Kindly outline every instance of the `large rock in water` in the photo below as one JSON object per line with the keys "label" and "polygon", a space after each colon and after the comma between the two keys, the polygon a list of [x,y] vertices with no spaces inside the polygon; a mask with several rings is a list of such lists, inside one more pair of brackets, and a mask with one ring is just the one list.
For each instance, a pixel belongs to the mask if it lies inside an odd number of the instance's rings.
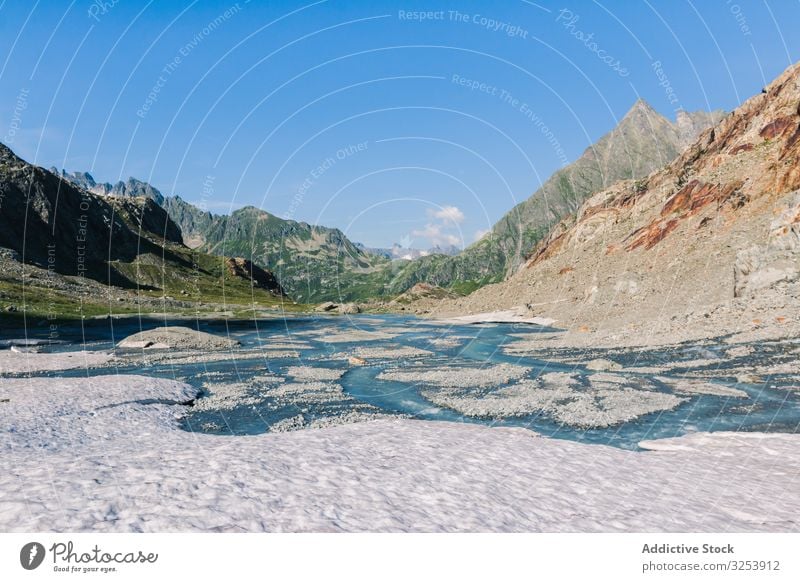
{"label": "large rock in water", "polygon": [[357,314],[362,312],[361,308],[358,304],[354,303],[337,304],[332,302],[325,302],[320,304],[315,308],[315,312],[326,313],[331,313],[335,312],[341,314]]}
{"label": "large rock in water", "polygon": [[227,349],[239,346],[241,342],[237,340],[194,330],[187,327],[177,326],[175,327],[162,327],[136,333],[119,342],[116,347],[133,349],[154,348],[167,349],[171,348],[209,350],[216,350]]}
{"label": "large rock in water", "polygon": [[586,369],[594,371],[617,371],[622,369],[622,365],[616,362],[607,359],[599,358],[589,361],[586,365]]}

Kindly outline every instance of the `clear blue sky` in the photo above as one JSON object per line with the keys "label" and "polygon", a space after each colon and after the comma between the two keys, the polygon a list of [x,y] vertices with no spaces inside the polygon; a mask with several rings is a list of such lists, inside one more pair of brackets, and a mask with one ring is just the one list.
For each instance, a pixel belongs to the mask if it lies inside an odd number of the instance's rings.
{"label": "clear blue sky", "polygon": [[[640,95],[671,119],[677,109],[733,109],[800,57],[800,4],[797,0],[736,1],[475,2],[283,2],[192,2],[0,0],[0,140],[37,165],[89,171],[100,181],[114,181],[134,176],[221,213],[249,203],[280,216],[342,228],[352,239],[377,247],[400,241],[420,247],[449,242],[468,244],[566,161],[575,159],[590,143],[612,128]],[[461,79],[483,85],[471,90]],[[431,11],[422,21],[413,13]]]}

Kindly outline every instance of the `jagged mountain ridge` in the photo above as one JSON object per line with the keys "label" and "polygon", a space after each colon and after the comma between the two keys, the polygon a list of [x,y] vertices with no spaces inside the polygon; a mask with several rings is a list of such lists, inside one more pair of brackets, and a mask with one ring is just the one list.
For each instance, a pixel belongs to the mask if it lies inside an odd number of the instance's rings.
{"label": "jagged mountain ridge", "polygon": [[217,215],[201,209],[177,196],[164,196],[153,186],[132,178],[127,183],[99,184],[86,172],[60,172],[61,176],[102,195],[122,197],[135,193],[158,201],[181,230],[185,245],[210,253],[240,255],[273,271],[290,296],[302,301],[347,301],[399,295],[419,283],[428,283],[468,293],[485,284],[501,280],[512,273],[554,223],[577,208],[592,193],[622,178],[643,176],[674,158],[691,137],[720,117],[720,112],[679,113],[677,123],[671,123],[643,101],[638,100],[617,127],[584,152],[577,161],[557,172],[530,198],[516,206],[497,223],[488,236],[459,253],[433,251],[426,256],[394,256],[395,252],[381,252],[353,243],[339,230],[283,219],[253,207],[244,208],[227,215]]}
{"label": "jagged mountain ridge", "polygon": [[96,195],[77,187],[46,170],[31,165],[19,158],[6,146],[0,145],[0,180],[4,186],[4,200],[1,214],[0,246],[17,251],[24,261],[40,265],[66,275],[81,275],[116,286],[134,286],[135,282],[109,262],[109,257],[127,263],[142,254],[156,254],[162,251],[164,242],[180,242],[180,232],[160,206],[150,199],[111,198]]}
{"label": "jagged mountain ridge", "polygon": [[641,178],[672,161],[699,133],[721,119],[723,112],[679,112],[676,123],[671,123],[640,98],[632,107],[616,127],[591,146],[573,163],[557,171],[530,197],[513,208],[494,225],[490,233],[455,257],[450,258],[434,257],[423,258],[405,267],[395,281],[394,292],[401,292],[419,281],[447,287],[458,283],[470,290],[488,283],[500,281],[509,276],[519,267],[538,242],[558,220],[576,211],[590,195],[622,179]]}
{"label": "jagged mountain ridge", "polygon": [[158,202],[180,230],[183,243],[190,248],[216,255],[244,257],[274,273],[286,293],[298,301],[315,302],[330,300],[345,301],[370,298],[384,294],[386,278],[391,276],[391,260],[366,251],[352,242],[339,230],[281,218],[251,206],[237,210],[228,215],[213,214],[190,203],[179,196],[163,196],[159,190],[132,177],[128,182],[115,185],[97,183],[88,172],[55,172],[64,179],[100,195],[120,199],[136,195]]}
{"label": "jagged mountain ridge", "polygon": [[131,177],[126,182],[120,181],[114,184],[108,183],[97,183],[91,174],[87,172],[68,172],[52,167],[49,171],[59,176],[63,179],[71,182],[95,194],[106,196],[125,197],[141,197],[150,198],[160,205],[164,204],[165,197],[160,191],[148,183]]}
{"label": "jagged mountain ridge", "polygon": [[[280,287],[270,282],[271,275],[247,264],[236,272],[229,266],[227,272],[222,258],[192,251],[183,245],[180,229],[152,196],[118,196],[92,193],[57,174],[30,164],[19,158],[7,147],[0,143],[0,183],[3,195],[0,210],[0,246],[11,251],[4,254],[18,261],[64,277],[87,278],[106,285],[133,290],[183,292],[189,297],[217,291],[227,283],[244,297],[251,290],[257,295],[283,296]],[[7,281],[16,286],[20,281]]]}
{"label": "jagged mountain ridge", "polygon": [[560,326],[588,331],[613,330],[620,337],[637,332],[670,337],[690,337],[705,330],[716,335],[733,332],[755,334],[764,326],[797,326],[800,319],[800,119],[800,67],[795,65],[701,136],[673,162],[640,181],[623,181],[592,196],[572,215],[553,228],[525,264],[511,279],[444,306],[444,311],[477,312],[528,305],[531,313],[556,318]]}

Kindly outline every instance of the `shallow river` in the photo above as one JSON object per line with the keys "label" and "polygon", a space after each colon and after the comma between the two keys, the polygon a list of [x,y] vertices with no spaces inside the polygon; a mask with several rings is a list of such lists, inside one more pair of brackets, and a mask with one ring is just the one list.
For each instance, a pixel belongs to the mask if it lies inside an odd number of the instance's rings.
{"label": "shallow river", "polygon": [[[200,322],[192,327],[237,338],[243,347],[222,361],[197,361],[198,353],[166,358],[140,351],[118,352],[121,358],[110,368],[62,372],[49,375],[142,374],[184,380],[217,397],[229,395],[218,402],[211,397],[181,421],[187,430],[239,435],[331,424],[389,414],[425,419],[524,427],[546,436],[634,449],[641,440],[677,436],[693,431],[746,430],[800,432],[800,390],[796,372],[778,366],[775,373],[737,380],[735,370],[768,362],[797,362],[798,342],[766,343],[747,347],[738,356],[725,355],[731,346],[720,344],[687,345],[668,350],[554,350],[552,358],[529,356],[509,347],[548,329],[524,325],[444,326],[409,317],[360,315],[352,317],[302,316],[261,320],[247,323]],[[517,385],[530,386],[548,376],[570,377],[576,394],[598,388],[589,383],[600,378],[605,390],[624,379],[630,391],[640,386],[649,397],[676,394],[679,405],[600,428],[588,428],[564,423],[547,409],[469,417],[456,411],[460,408],[431,395],[444,391],[451,398],[483,398],[507,394],[503,390]],[[75,349],[78,343],[91,350],[107,350],[124,337],[139,330],[139,321],[120,320],[78,329],[60,329],[64,343],[43,348],[47,351]],[[682,378],[703,379],[718,387],[740,391],[739,396],[675,393],[669,381]],[[459,380],[433,385],[425,373],[438,370],[459,371],[475,369],[481,386],[459,385]],[[586,369],[585,363],[596,358],[608,358],[623,368],[609,371],[604,378]],[[410,372],[421,374],[424,380],[379,378],[383,372]],[[503,378],[501,363],[512,366],[514,378]],[[141,326],[149,329],[165,323],[150,321]],[[321,370],[321,378],[305,367]]]}

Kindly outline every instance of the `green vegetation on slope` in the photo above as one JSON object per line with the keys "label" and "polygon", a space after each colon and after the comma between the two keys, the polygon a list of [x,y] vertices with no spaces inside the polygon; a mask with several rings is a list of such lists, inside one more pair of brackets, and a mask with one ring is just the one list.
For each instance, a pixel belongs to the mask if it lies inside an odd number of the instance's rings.
{"label": "green vegetation on slope", "polygon": [[181,230],[151,197],[110,196],[94,194],[50,172],[29,164],[17,157],[7,147],[0,145],[0,184],[3,194],[0,223],[0,306],[8,318],[20,313],[46,317],[67,318],[145,310],[193,310],[199,306],[273,308],[290,304],[273,275],[244,260],[234,260],[190,249],[181,242]]}
{"label": "green vegetation on slope", "polygon": [[245,257],[273,272],[289,296],[300,302],[312,303],[324,301],[358,301],[385,295],[391,275],[391,261],[387,258],[365,253],[354,244],[339,230],[283,219],[253,207],[240,209],[227,216],[207,214],[177,197],[167,198],[165,206],[171,217],[181,228],[185,242],[213,254]]}

